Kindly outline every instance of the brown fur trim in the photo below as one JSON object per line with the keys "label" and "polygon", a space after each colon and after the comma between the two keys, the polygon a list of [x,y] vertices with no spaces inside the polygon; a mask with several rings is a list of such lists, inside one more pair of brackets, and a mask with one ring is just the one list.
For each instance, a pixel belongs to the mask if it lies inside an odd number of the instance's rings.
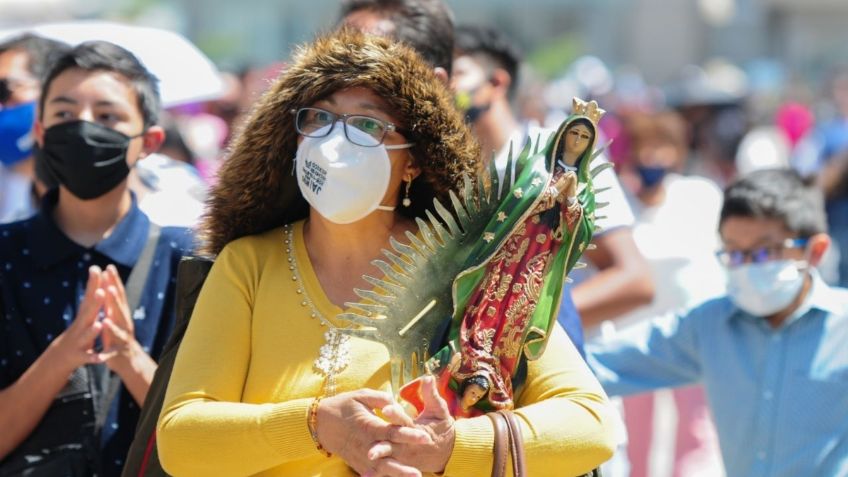
{"label": "brown fur trim", "polygon": [[464,174],[474,177],[480,167],[479,148],[454,106],[452,94],[435,75],[431,67],[410,48],[386,38],[372,36],[345,29],[319,38],[312,43],[300,48],[292,63],[258,102],[233,145],[230,156],[220,169],[218,182],[210,194],[201,234],[205,243],[204,252],[216,256],[228,242],[243,236],[259,233],[306,217],[309,207],[300,193],[293,171],[297,135],[291,110],[309,105],[342,89],[359,86],[368,88],[384,100],[410,133],[408,140],[416,144],[411,150],[423,174],[413,182],[419,214],[432,203],[433,194],[444,201],[450,189],[458,189]]}

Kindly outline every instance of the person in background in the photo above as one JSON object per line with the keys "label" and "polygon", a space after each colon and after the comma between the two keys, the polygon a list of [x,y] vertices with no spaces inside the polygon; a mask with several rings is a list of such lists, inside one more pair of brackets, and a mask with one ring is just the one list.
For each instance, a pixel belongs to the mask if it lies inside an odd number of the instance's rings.
{"label": "person in background", "polygon": [[[45,165],[42,156],[32,153],[37,147],[28,131],[24,136],[25,124],[34,122],[35,106],[40,96],[40,80],[53,60],[70,47],[62,43],[27,33],[0,45],[0,99],[8,95],[8,104],[16,107],[0,110],[0,159],[7,158],[0,169],[0,223],[28,217],[37,211],[40,197],[49,190],[58,186],[56,179]],[[194,166],[180,162],[160,153],[151,153],[146,161],[139,162],[130,170],[129,187],[136,195],[140,207],[153,222],[161,226],[195,226],[202,213],[206,187]],[[14,166],[6,167],[7,161],[14,161]],[[2,81],[7,75],[10,81]],[[18,151],[18,144],[24,148]]]}
{"label": "person in background", "polygon": [[[194,164],[183,160],[185,151],[180,151],[180,135],[178,131],[172,130],[176,139],[164,142],[161,151],[150,155],[146,159],[135,166],[130,176],[130,188],[137,196],[140,209],[155,223],[160,226],[172,226],[193,228],[198,224],[204,209],[204,203],[207,193],[207,185],[200,175]],[[187,145],[182,141],[182,147]]]}
{"label": "person in background", "polygon": [[757,170],[727,186],[718,224],[723,248],[719,255],[728,275],[727,294],[690,308],[639,323],[606,340],[596,340],[587,345],[588,361],[607,391],[616,396],[699,383],[703,384],[716,425],[727,475],[785,477],[804,475],[844,475],[848,469],[848,395],[845,391],[845,378],[848,374],[848,350],[843,346],[848,336],[848,290],[827,285],[815,270],[830,243],[821,191],[802,180],[793,170]]}
{"label": "person in background", "polygon": [[[617,327],[624,328],[654,316],[692,306],[725,292],[724,272],[715,255],[720,246],[717,230],[722,198],[720,189],[708,179],[678,174],[684,169],[687,152],[687,135],[685,122],[676,112],[664,111],[653,113],[634,112],[623,116],[623,132],[630,147],[629,160],[623,165],[622,176],[633,176],[633,180],[624,182],[636,184],[631,205],[636,216],[633,235],[640,252],[645,256],[656,287],[653,303],[638,308],[616,319]],[[651,462],[652,450],[666,435],[656,431],[653,425],[655,412],[666,412],[667,408],[657,407],[662,401],[654,399],[653,393],[624,398],[625,420],[628,431],[628,455],[632,477],[640,477],[664,475],[660,469],[672,467],[672,476],[719,475],[722,469],[714,430],[701,387],[687,387],[673,390],[673,400],[677,418],[676,432],[670,433],[674,452],[669,463]]]}
{"label": "person in background", "polygon": [[443,0],[342,0],[339,25],[348,26],[367,33],[389,37],[409,45],[432,66],[437,77],[443,81],[447,82],[452,70],[454,31],[453,15]]}
{"label": "person in background", "polygon": [[192,237],[186,228],[154,228],[128,188],[128,176],[133,165],[157,149],[165,137],[157,123],[159,100],[156,80],[130,52],[107,42],[88,42],[68,50],[53,62],[43,81],[34,133],[44,163],[59,184],[45,195],[38,213],[30,219],[0,226],[0,312],[5,316],[0,333],[0,471],[23,476],[24,470],[58,461],[62,474],[119,476],[151,378],[156,368],[156,358],[172,328],[174,317],[174,285],[178,260],[191,249]]}
{"label": "person in background", "polygon": [[68,45],[31,34],[23,34],[0,43],[0,223],[27,218],[36,212],[36,198],[33,193],[33,187],[38,185],[38,195],[44,194],[45,186],[36,182],[35,163],[33,152],[35,145],[32,130],[36,117],[36,105],[39,97],[42,78],[49,66],[50,58],[66,49]]}
{"label": "person in background", "polygon": [[811,133],[805,148],[794,158],[793,165],[802,175],[815,177],[818,183],[825,193],[828,222],[833,239],[839,255],[838,282],[840,286],[848,286],[848,68],[835,72],[830,83],[830,101],[832,101],[833,116],[814,129]]}

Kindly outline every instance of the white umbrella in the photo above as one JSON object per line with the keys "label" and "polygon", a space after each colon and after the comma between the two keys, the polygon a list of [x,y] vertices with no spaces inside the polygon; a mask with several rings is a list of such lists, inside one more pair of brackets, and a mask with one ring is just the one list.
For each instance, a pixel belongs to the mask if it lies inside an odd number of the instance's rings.
{"label": "white umbrella", "polygon": [[43,24],[0,31],[0,41],[25,32],[29,32],[75,45],[86,41],[101,40],[112,42],[132,52],[160,81],[160,91],[163,105],[167,107],[193,102],[218,98],[223,94],[224,85],[217,69],[207,56],[183,36],[173,32],[157,28],[133,26],[117,23],[98,21],[81,21],[77,22]]}

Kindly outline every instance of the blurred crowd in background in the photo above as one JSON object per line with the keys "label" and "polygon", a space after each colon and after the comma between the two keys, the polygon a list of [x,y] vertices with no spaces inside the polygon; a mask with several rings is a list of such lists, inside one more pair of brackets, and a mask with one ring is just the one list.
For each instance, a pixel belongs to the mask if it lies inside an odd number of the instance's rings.
{"label": "blurred crowd in background", "polygon": [[[848,56],[833,50],[839,38],[822,41],[838,18],[848,18],[846,8],[817,1],[803,7],[768,1],[758,7],[745,0],[702,0],[675,7],[677,17],[657,2],[643,1],[626,7],[610,2],[567,2],[563,5],[542,1],[526,2],[521,18],[508,17],[516,6],[449,1],[459,25],[483,18],[515,40],[516,51],[524,50],[517,87],[512,103],[519,120],[554,128],[569,110],[572,96],[595,99],[609,112],[600,125],[611,144],[609,154],[626,189],[637,197],[645,187],[644,166],[633,143],[655,140],[641,135],[670,135],[679,153],[662,168],[703,177],[722,187],[739,174],[770,166],[791,167],[820,184],[827,196],[831,233],[839,244],[823,273],[830,283],[847,283],[848,269],[837,255],[848,247],[848,182],[846,178],[848,135]],[[284,67],[293,41],[306,41],[311,33],[335,22],[335,2],[316,2],[318,13],[291,2],[255,2],[258,11],[303,18],[303,24],[291,29],[289,20],[263,45],[242,39],[221,47],[210,33],[219,17],[236,7],[229,5],[216,14],[191,1],[169,3],[152,1],[94,2],[60,1],[26,2],[7,0],[0,2],[0,36],[8,37],[30,24],[100,19],[177,29],[219,59],[220,82],[209,89],[214,99],[196,102],[189,96],[164,103],[168,108],[162,122],[169,132],[161,155],[191,166],[166,176],[175,184],[155,184],[156,190],[188,189],[187,201],[202,202],[204,186],[213,182],[217,166],[225,156],[227,144],[255,100]],[[202,209],[193,203],[168,210],[160,222],[191,226]],[[0,220],[6,221],[23,216],[28,209],[5,199],[0,204]],[[162,44],[149,46],[173,57],[170,64],[180,65],[182,52],[169,51],[167,37]],[[687,44],[707,39],[696,54],[693,47],[674,44],[688,24]],[[657,69],[637,62],[655,44],[653,64],[665,59]],[[661,115],[662,131],[645,131],[644,122]],[[803,35],[821,50],[798,53]],[[243,36],[249,40],[268,27],[261,22]],[[550,12],[560,18],[581,18],[551,27]],[[785,40],[764,46],[764,38],[786,34]],[[613,48],[599,37],[618,38],[620,49]],[[188,85],[206,80],[188,75],[181,80]],[[644,27],[645,32],[623,36],[622,30]],[[736,49],[745,62],[728,59]],[[670,65],[670,56],[691,62]],[[546,39],[529,27],[537,22]],[[640,47],[621,44],[637,37]],[[634,15],[622,20],[622,8]],[[606,59],[594,50],[611,51]],[[232,30],[243,20],[229,22]],[[236,51],[236,44],[249,50]],[[640,17],[653,15],[653,21]]]}

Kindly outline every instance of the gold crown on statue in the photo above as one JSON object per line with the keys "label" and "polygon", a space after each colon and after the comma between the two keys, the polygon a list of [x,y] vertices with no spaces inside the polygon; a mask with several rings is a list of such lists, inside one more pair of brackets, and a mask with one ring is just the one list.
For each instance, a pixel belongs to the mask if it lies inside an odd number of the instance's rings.
{"label": "gold crown on statue", "polygon": [[593,100],[586,102],[579,98],[575,97],[573,99],[573,104],[572,113],[574,114],[588,117],[591,122],[597,125],[601,118],[605,113],[606,111],[598,106],[597,102]]}

